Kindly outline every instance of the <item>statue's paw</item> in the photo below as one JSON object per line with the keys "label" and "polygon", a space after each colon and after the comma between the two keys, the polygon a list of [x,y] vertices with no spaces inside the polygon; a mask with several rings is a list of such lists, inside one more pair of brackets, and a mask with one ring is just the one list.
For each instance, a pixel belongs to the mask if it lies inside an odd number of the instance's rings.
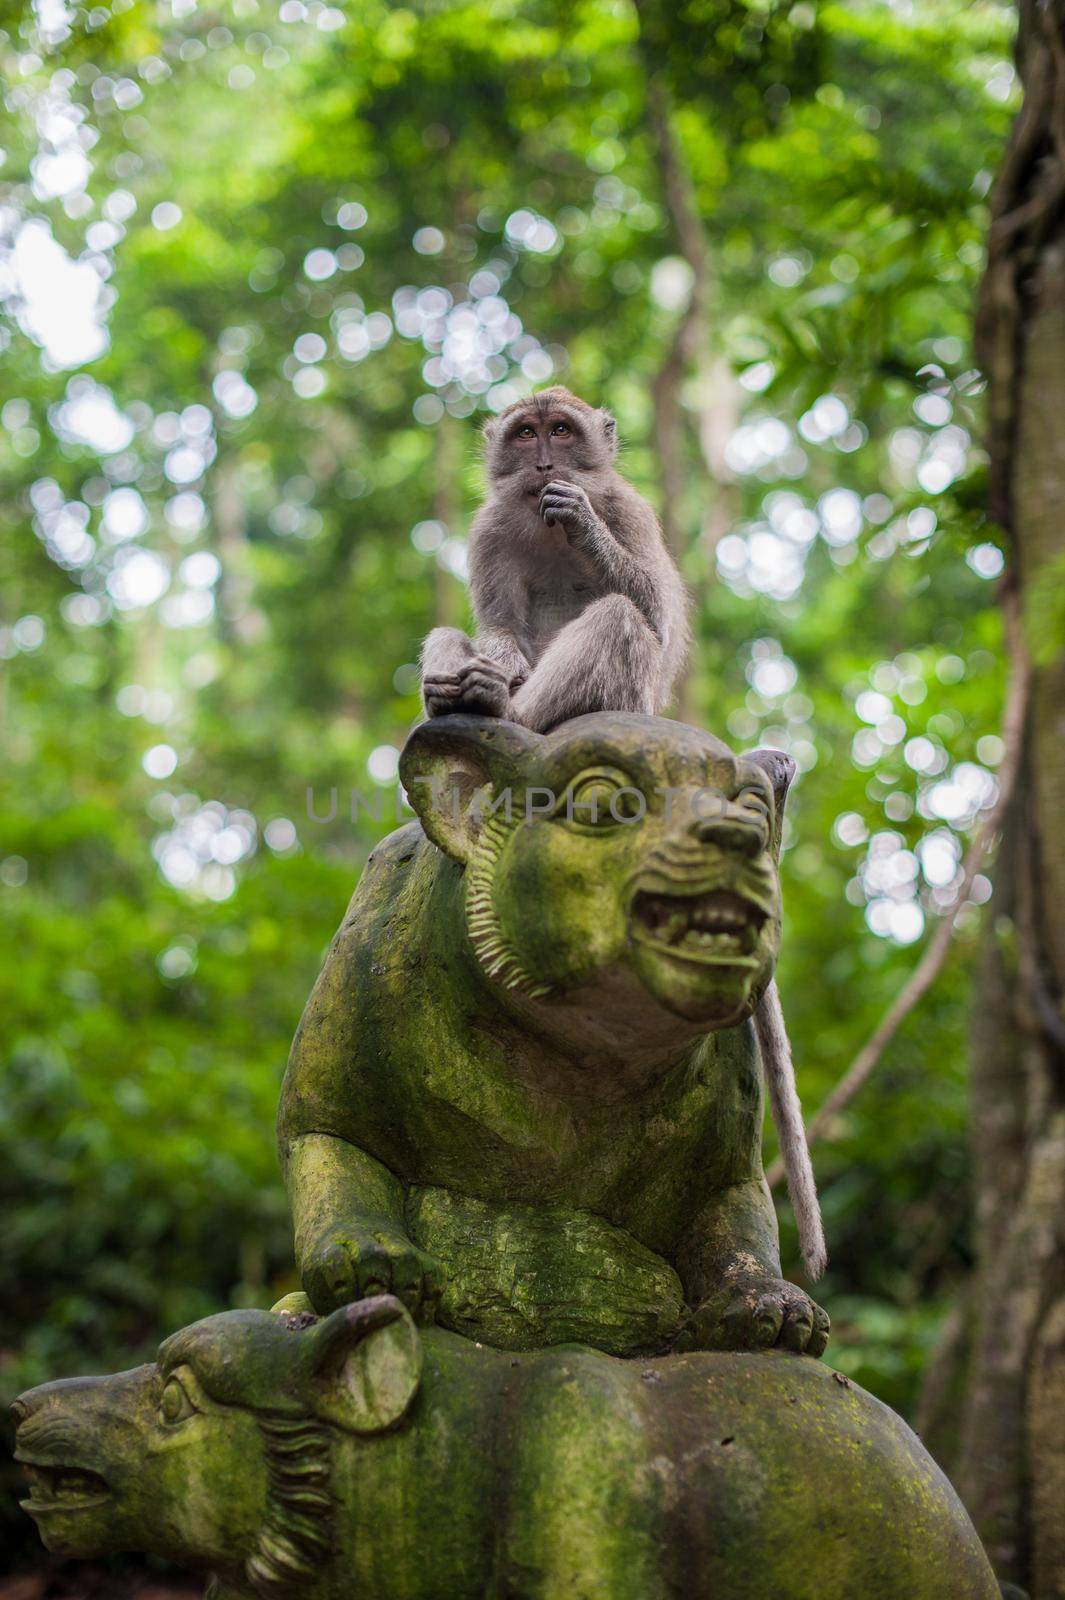
{"label": "statue's paw", "polygon": [[302,1281],[316,1312],[324,1314],[350,1302],[383,1292],[397,1296],[420,1321],[432,1321],[443,1288],[444,1272],[440,1262],[416,1246],[398,1230],[363,1224],[353,1227],[332,1226],[303,1261]]}
{"label": "statue's paw", "polygon": [[506,672],[486,656],[475,655],[464,663],[457,672],[426,677],[423,682],[423,696],[428,715],[432,717],[460,712],[499,717],[505,716],[510,707],[510,681]]}
{"label": "statue's paw", "polygon": [[735,1350],[757,1350],[775,1347],[818,1358],[824,1353],[830,1333],[830,1318],[804,1291],[783,1279],[751,1276],[737,1279],[705,1301],[693,1315],[679,1342],[680,1349]]}

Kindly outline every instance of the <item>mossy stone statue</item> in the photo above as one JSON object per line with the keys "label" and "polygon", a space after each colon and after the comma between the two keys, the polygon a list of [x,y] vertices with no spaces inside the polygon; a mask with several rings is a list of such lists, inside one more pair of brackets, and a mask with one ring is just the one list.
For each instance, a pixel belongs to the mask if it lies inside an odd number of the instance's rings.
{"label": "mossy stone statue", "polygon": [[419,1332],[398,1300],[387,1295],[342,1308],[326,1318],[236,1310],[195,1323],[162,1344],[157,1362],[114,1376],[47,1383],[16,1400],[17,1452],[32,1481],[28,1509],[50,1550],[74,1556],[143,1549],[214,1574],[213,1600],[487,1600],[951,1600],[998,1600],[999,1591],[976,1536],[951,1487],[909,1429],[889,1409],[823,1365],[782,1352],[689,1354],[629,1362],[576,1346],[511,1356],[432,1327]]}
{"label": "mossy stone statue", "polygon": [[614,715],[579,719],[544,737],[489,718],[439,718],[411,736],[401,770],[421,820],[389,837],[373,855],[302,1020],[286,1079],[279,1126],[305,1293],[270,1311],[228,1311],[165,1340],[156,1362],[118,1375],[47,1383],[16,1400],[17,1454],[31,1480],[27,1508],[50,1550],[73,1556],[144,1550],[212,1574],[212,1600],[850,1600],[997,1600],[999,1592],[978,1540],[949,1484],[899,1417],[843,1377],[799,1354],[824,1350],[829,1320],[801,1290],[780,1279],[774,1213],[761,1169],[762,1080],[749,1018],[771,978],[781,925],[776,858],[790,763],[774,751],[738,758],[706,733],[659,719]]}
{"label": "mossy stone statue", "polygon": [[802,1290],[781,1279],[775,1216],[761,1167],[762,1080],[750,1017],[772,976],[780,936],[778,857],[781,815],[793,764],[777,750],[738,757],[708,733],[667,720],[623,713],[581,717],[543,736],[496,719],[456,716],[427,722],[410,737],[400,771],[418,817],[374,850],[299,1026],[283,1091],[279,1130],[303,1285],[319,1313],[371,1292],[395,1292],[417,1316],[502,1348],[521,1350],[573,1339],[621,1356],[687,1348],[824,1350],[829,1320]]}

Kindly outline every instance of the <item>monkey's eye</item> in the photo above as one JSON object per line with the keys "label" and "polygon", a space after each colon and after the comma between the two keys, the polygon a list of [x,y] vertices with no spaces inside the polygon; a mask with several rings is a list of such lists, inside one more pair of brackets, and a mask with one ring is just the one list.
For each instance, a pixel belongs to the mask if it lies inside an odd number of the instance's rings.
{"label": "monkey's eye", "polygon": [[608,829],[637,822],[647,813],[646,799],[623,773],[610,769],[585,772],[568,787],[556,816],[583,831]]}
{"label": "monkey's eye", "polygon": [[570,435],[572,430],[565,423],[559,422],[550,429],[552,436],[562,437]]}
{"label": "monkey's eye", "polygon": [[529,425],[524,425],[517,430],[515,438],[531,438],[535,436],[535,431],[533,427]]}
{"label": "monkey's eye", "polygon": [[173,1426],[183,1422],[196,1413],[198,1408],[193,1404],[184,1385],[176,1375],[172,1375],[165,1384],[160,1401],[159,1410],[159,1419],[164,1425]]}

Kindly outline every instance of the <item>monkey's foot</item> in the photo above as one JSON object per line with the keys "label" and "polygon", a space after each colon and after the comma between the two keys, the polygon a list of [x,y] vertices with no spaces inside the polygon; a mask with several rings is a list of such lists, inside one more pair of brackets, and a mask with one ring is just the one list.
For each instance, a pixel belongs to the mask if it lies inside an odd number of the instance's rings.
{"label": "monkey's foot", "polygon": [[459,712],[505,718],[510,708],[510,681],[504,670],[486,656],[474,655],[455,672],[431,674],[423,679],[423,696],[427,713],[430,718]]}
{"label": "monkey's foot", "polygon": [[300,1263],[303,1285],[315,1309],[320,1315],[372,1294],[391,1293],[397,1296],[419,1320],[432,1321],[444,1282],[442,1263],[417,1247],[393,1225],[375,1226],[373,1220],[362,1220],[353,1225],[331,1224]]}
{"label": "monkey's foot", "polygon": [[775,1347],[816,1357],[822,1356],[829,1338],[830,1318],[803,1290],[784,1280],[753,1275],[733,1278],[727,1287],[710,1296],[692,1315],[677,1344],[680,1350],[754,1350]]}

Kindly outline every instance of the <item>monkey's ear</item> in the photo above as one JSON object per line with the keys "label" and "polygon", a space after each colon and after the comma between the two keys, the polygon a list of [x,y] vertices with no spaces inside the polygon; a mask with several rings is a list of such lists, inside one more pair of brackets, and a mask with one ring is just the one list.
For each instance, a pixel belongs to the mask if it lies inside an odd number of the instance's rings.
{"label": "monkey's ear", "polygon": [[604,436],[612,455],[616,455],[618,446],[616,420],[612,414],[605,409],[600,409],[599,415]]}
{"label": "monkey's ear", "polygon": [[493,442],[498,434],[499,428],[499,417],[490,414],[485,420],[482,426],[482,437],[483,441],[486,446]]}
{"label": "monkey's ear", "polygon": [[769,778],[774,794],[774,825],[771,845],[773,856],[779,857],[784,809],[788,792],[797,770],[796,762],[783,751],[771,748],[764,748],[744,753],[743,760],[759,767]]}
{"label": "monkey's ear", "polygon": [[[428,838],[448,855],[464,865],[475,845],[487,810],[508,789],[522,790],[535,778],[543,736],[501,719],[460,714],[430,719],[411,732],[400,760],[400,780]],[[491,795],[484,793],[491,784]]]}

